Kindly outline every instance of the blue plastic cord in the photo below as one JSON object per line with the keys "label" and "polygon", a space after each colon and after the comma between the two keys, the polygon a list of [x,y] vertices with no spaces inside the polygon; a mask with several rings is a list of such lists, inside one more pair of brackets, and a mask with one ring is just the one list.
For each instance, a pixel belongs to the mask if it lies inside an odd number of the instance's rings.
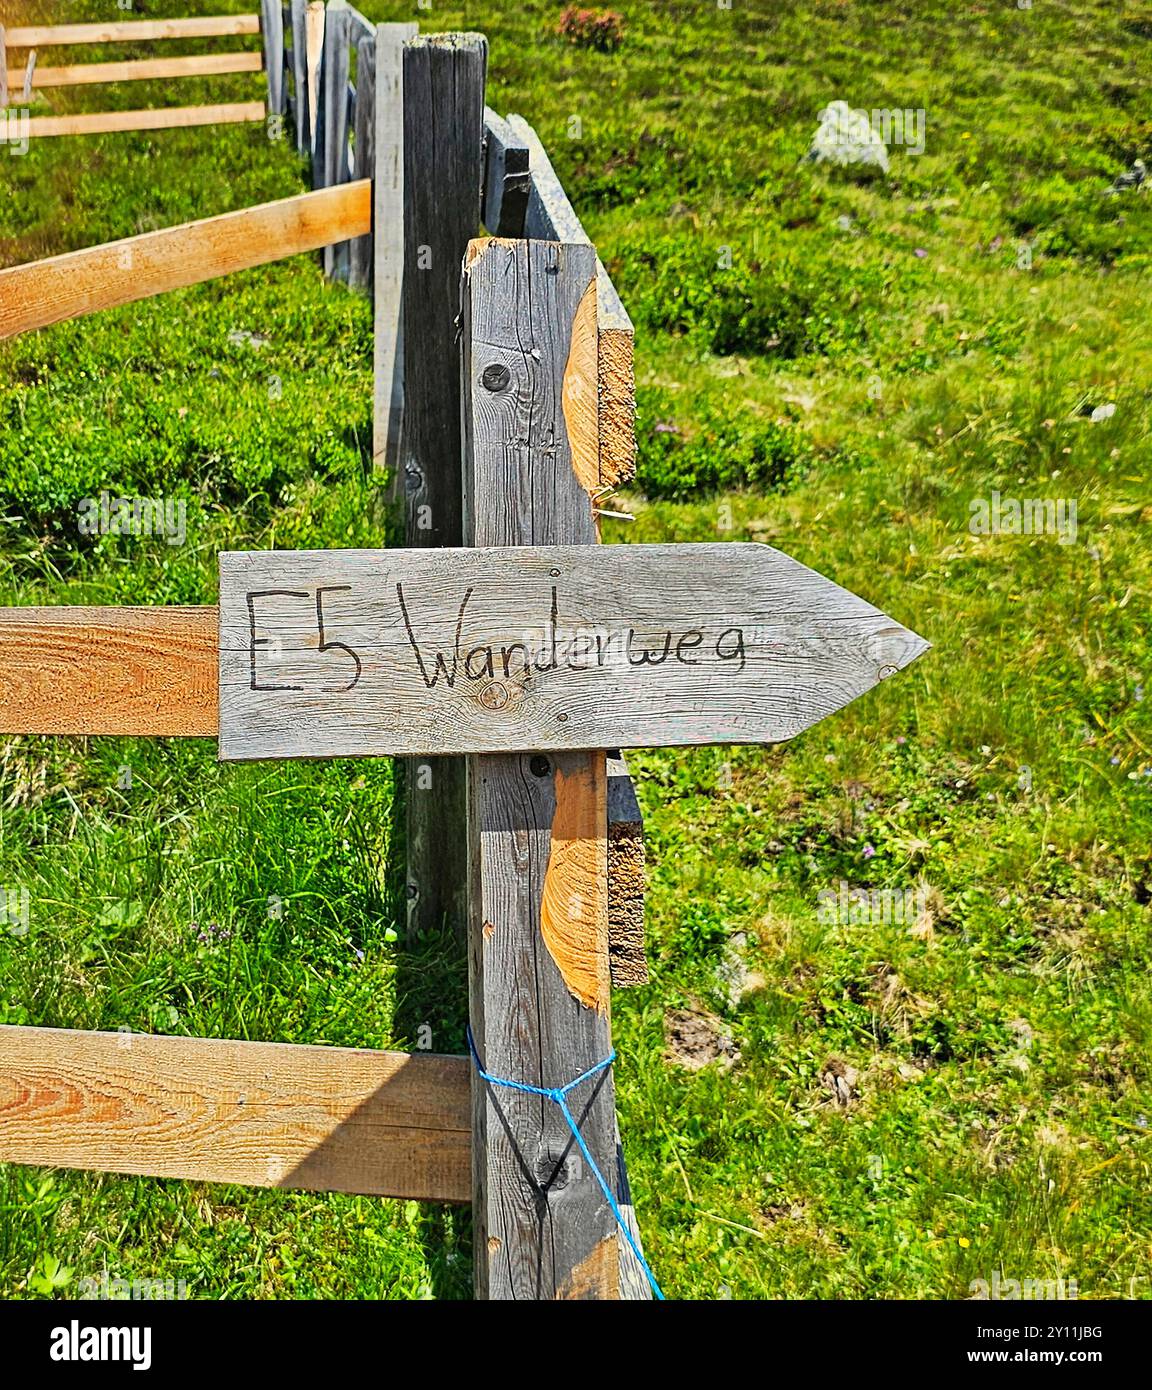
{"label": "blue plastic cord", "polygon": [[485,1070],[475,1046],[470,1024],[467,1029],[468,1046],[479,1075],[483,1080],[492,1085],[546,1098],[557,1104],[585,1160],[595,1176],[619,1227],[647,1277],[656,1299],[665,1301],[665,1297],[637,1242],[627,1224],[613,1193],[588,1148],[567,1103],[567,1094],[582,1083],[611,1066],[617,1055],[615,1050],[605,1059],[562,1087],[539,1087],[516,1081],[496,1077]]}

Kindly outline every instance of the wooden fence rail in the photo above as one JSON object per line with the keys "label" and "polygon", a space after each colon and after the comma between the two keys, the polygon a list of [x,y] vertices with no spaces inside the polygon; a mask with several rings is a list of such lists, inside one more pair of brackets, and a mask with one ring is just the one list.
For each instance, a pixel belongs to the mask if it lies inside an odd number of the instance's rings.
{"label": "wooden fence rail", "polygon": [[30,1163],[171,1178],[460,1202],[470,1200],[470,1068],[467,1058],[332,1047],[5,1026],[0,1028],[0,1162]]}
{"label": "wooden fence rail", "polygon": [[[257,72],[263,69],[262,53],[254,51],[197,55],[169,58],[140,59],[112,62],[75,64],[53,67],[34,67],[30,84],[31,90],[69,86]],[[25,69],[8,68],[9,89],[24,82]]]}
{"label": "wooden fence rail", "polygon": [[252,14],[181,18],[164,20],[140,20],[62,25],[13,26],[6,29],[7,47],[17,48],[91,44],[255,35],[260,32],[260,15]]}
{"label": "wooden fence rail", "polygon": [[330,245],[371,231],[371,181],[364,180],[345,186],[306,193],[285,199],[0,271],[0,339],[37,328]]}
{"label": "wooden fence rail", "polygon": [[[265,71],[268,102],[220,103],[191,107],[152,108],[138,111],[90,112],[31,117],[25,129],[30,137],[52,137],[177,128],[262,121],[268,112],[280,114],[285,110],[285,54],[280,0],[262,0],[263,20],[260,15],[218,16],[157,21],[141,20],[99,24],[0,27],[0,107],[7,106],[17,83],[23,82],[23,101],[30,102],[34,90],[145,80],[167,80]],[[255,51],[61,65],[36,69],[37,50],[44,47],[199,38],[248,36],[262,34],[263,52]],[[8,51],[30,48],[24,72],[8,66]]]}
{"label": "wooden fence rail", "polygon": [[265,114],[264,102],[250,102],[184,107],[158,108],[102,113],[80,113],[55,117],[31,117],[26,126],[28,134],[34,137],[52,137],[180,128],[264,121]]}

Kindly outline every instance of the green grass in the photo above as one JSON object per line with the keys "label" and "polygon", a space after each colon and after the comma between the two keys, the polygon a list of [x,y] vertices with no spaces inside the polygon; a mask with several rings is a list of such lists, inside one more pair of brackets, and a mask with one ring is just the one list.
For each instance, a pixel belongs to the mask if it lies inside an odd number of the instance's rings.
{"label": "green grass", "polygon": [[[366,4],[369,16],[483,30],[491,42],[489,103],[535,124],[637,323],[640,473],[608,540],[768,540],[882,607],[935,644],[917,665],[786,747],[634,753],[649,835],[651,985],[614,996],[620,1118],[647,1252],[671,1297],[965,1298],[975,1278],[1075,1279],[1082,1298],[1148,1297],[1152,1287],[1148,1095],[1152,1041],[1152,672],[1149,668],[1152,195],[1100,196],[1133,157],[1151,158],[1152,8],[1093,0],[966,8],[931,0],[910,9],[845,0],[735,0],[732,8],[619,0],[625,38],[617,53],[580,51],[553,34],[561,2],[435,8]],[[0,764],[0,882],[29,888],[30,932],[0,937],[0,1022],[408,1048],[427,1022],[437,1050],[462,1051],[466,963],[452,941],[399,941],[392,767],[383,761],[220,768],[210,747],[169,741],[23,739],[7,741]],[[210,603],[221,547],[376,545],[392,537],[383,489],[370,472],[370,315],[308,257],[62,326],[0,346],[0,601]],[[471,1287],[468,1217],[447,1207],[0,1168],[0,1292],[35,1297],[108,1273],[185,1280],[193,1297],[464,1297]],[[288,194],[305,185],[296,157],[257,126],[35,142],[27,158],[0,157],[0,234],[10,263]],[[928,146],[920,157],[894,149],[887,179],[800,165],[821,107],[838,96],[861,108],[924,108]],[[78,537],[74,507],[102,491],[186,499],[188,544]],[[1078,539],[971,535],[970,504],[991,494],[1077,499]],[[840,885],[917,889],[923,909],[914,926],[821,923],[818,893]],[[674,1008],[709,1012],[740,1051],[733,1066],[686,1071],[668,1057],[664,1016]],[[246,97],[253,85],[227,77],[175,95],[141,85],[115,91],[120,106]],[[851,1105],[838,1105],[825,1077],[842,1066],[857,1073]],[[110,93],[78,90],[53,105],[94,110]],[[104,17],[92,3],[66,3],[52,19]],[[243,6],[196,0],[197,13]]]}

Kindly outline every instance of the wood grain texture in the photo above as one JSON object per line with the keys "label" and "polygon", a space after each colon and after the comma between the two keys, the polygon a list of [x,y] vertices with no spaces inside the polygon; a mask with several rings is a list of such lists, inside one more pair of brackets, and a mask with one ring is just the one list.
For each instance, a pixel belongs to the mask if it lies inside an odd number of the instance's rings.
{"label": "wood grain texture", "polygon": [[[600,434],[600,477],[603,487],[615,487],[635,476],[635,449],[634,434],[635,394],[633,360],[633,325],[601,261],[597,260],[598,321],[600,338],[598,390],[602,420]],[[509,115],[507,125],[528,148],[532,183],[526,211],[524,236],[571,243],[588,243],[588,238],[535,131],[521,116]]]}
{"label": "wood grain texture", "polygon": [[267,112],[277,116],[285,111],[285,54],[283,24],[283,13],[281,0],[261,0],[261,32],[267,92]]}
{"label": "wood grain texture", "polygon": [[[928,644],[871,605],[777,550],[754,543],[720,543],[679,545],[560,546],[426,550],[226,553],[221,555],[221,753],[225,758],[310,757],[785,742],[916,659]],[[560,399],[546,399],[538,360],[507,337],[517,325],[493,320],[468,361],[470,456],[480,461],[464,485],[503,518],[505,536],[554,509],[560,482],[533,458],[563,444],[566,466],[565,503],[595,534],[589,501],[573,471]],[[508,367],[511,386],[494,394],[481,386],[482,374],[495,362]],[[481,260],[504,261],[510,248],[537,243],[491,243]],[[320,652],[317,591],[323,590],[325,652]],[[255,599],[251,626],[247,595],[288,591]],[[254,661],[260,689],[250,688]]]}
{"label": "wood grain texture", "polygon": [[0,271],[0,339],[311,250],[371,230],[371,182],[364,180],[336,189],[313,192]]}
{"label": "wood grain texture", "polygon": [[59,608],[0,609],[0,732],[8,734],[83,734],[217,736],[217,612],[215,608]]}
{"label": "wood grain texture", "polygon": [[109,23],[88,23],[53,26],[17,26],[7,29],[7,44],[8,48],[37,47],[195,38],[254,35],[260,33],[260,15],[254,14],[228,15],[160,20],[121,21]]}
{"label": "wood grain texture", "polygon": [[[403,139],[403,418],[399,478],[403,486],[407,546],[424,548],[462,544],[461,445],[458,325],[461,265],[469,242],[479,230],[487,43],[481,34],[448,34],[413,36],[404,45],[402,57]],[[436,757],[405,765],[409,931],[439,930],[446,923],[462,937],[466,929],[465,768],[461,759]],[[422,752],[441,751],[433,741]]]}
{"label": "wood grain texture", "polygon": [[9,71],[7,65],[7,31],[5,26],[0,22],[0,109],[7,109],[9,102],[8,88],[9,84]]}
{"label": "wood grain texture", "polygon": [[418,35],[417,23],[377,25],[375,40],[375,123],[372,155],[374,208],[373,261],[373,364],[374,386],[373,423],[373,465],[400,474],[400,447],[404,402],[404,363],[402,309],[405,256],[403,44]]}
{"label": "wood grain texture", "polygon": [[607,819],[608,829],[608,884],[609,953],[612,985],[618,988],[647,984],[649,977],[645,948],[644,920],[646,855],[642,815],[625,759],[609,755],[608,762]]}
{"label": "wood grain texture", "polygon": [[[549,758],[524,752],[468,760],[470,888],[470,1016],[475,1042],[488,1072],[536,1086],[563,1085],[610,1055],[607,919],[606,789],[604,752],[594,750]],[[466,537],[474,546],[562,545],[574,557],[597,540],[590,501],[575,468],[564,408],[566,371],[581,359],[579,314],[596,272],[591,247],[497,241],[470,247],[462,299]],[[473,1204],[478,1298],[616,1298],[620,1270],[614,1217],[554,1102],[492,1086],[474,1081]],[[612,1183],[616,1156],[613,1079],[605,1069],[568,1098],[593,1160]],[[507,386],[491,391],[493,375],[493,367],[507,371]],[[540,746],[533,738],[522,738],[521,749]]]}
{"label": "wood grain texture", "polygon": [[52,137],[154,130],[264,121],[265,103],[254,102],[80,114],[54,117],[33,117],[28,123],[29,134],[34,137]]}
{"label": "wood grain texture", "polygon": [[599,469],[601,486],[607,490],[621,486],[633,478],[636,470],[634,340],[631,329],[602,326],[599,333],[598,395],[601,423]]}
{"label": "wood grain texture", "polygon": [[451,1202],[470,1199],[470,1067],[466,1058],[303,1045],[206,1040],[130,1033],[99,1033],[25,1027],[0,1027],[0,1161],[269,1187],[368,1194]]}
{"label": "wood grain texture", "polygon": [[[654,1295],[646,1274],[627,1240],[620,1238],[618,1242],[620,1298],[626,1301],[651,1301]],[[632,1198],[618,1124],[616,1134],[616,1173],[615,1196],[626,1226],[637,1246],[643,1251],[643,1244]]]}
{"label": "wood grain texture", "polygon": [[[357,45],[357,81],[353,128],[352,173],[357,178],[373,178],[375,167],[375,88],[376,72],[375,39],[373,34],[360,34]],[[373,231],[349,243],[348,283],[351,287],[367,291],[371,290],[373,266]]]}
{"label": "wood grain texture", "polygon": [[[263,65],[263,55],[256,51],[66,65],[52,67],[34,67],[30,86],[35,89],[144,80],[153,80],[254,72],[261,72]],[[23,80],[24,75],[19,69],[9,69],[8,78],[10,83]]]}
{"label": "wood grain texture", "polygon": [[528,200],[531,190],[528,146],[497,113],[486,107],[484,115],[485,164],[482,222],[492,235],[500,237],[524,237]]}
{"label": "wood grain texture", "polygon": [[554,778],[555,805],[550,830],[550,845],[540,904],[540,934],[570,993],[588,1009],[605,1008],[610,978],[608,940],[606,810],[606,780],[594,756],[572,766],[557,765]]}

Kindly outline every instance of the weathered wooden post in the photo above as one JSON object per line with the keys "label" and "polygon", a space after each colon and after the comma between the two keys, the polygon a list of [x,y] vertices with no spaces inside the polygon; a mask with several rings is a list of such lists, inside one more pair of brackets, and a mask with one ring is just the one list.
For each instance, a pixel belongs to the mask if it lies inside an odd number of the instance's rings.
{"label": "weathered wooden post", "polygon": [[378,24],[375,35],[374,126],[372,137],[373,201],[374,404],[373,415],[373,466],[394,469],[400,476],[400,437],[404,402],[402,300],[405,259],[403,43],[419,33],[416,23]]}
{"label": "weathered wooden post", "polygon": [[[349,11],[346,0],[330,0],[325,12],[324,35],[319,84],[320,90],[316,146],[313,157],[313,181],[316,188],[329,187],[347,180],[348,158]],[[328,246],[323,253],[324,274],[329,277],[337,275],[344,263],[344,247]]]}
{"label": "weathered wooden post", "polygon": [[282,115],[286,109],[285,100],[285,57],[283,23],[283,13],[280,0],[261,0],[261,33],[267,89],[267,111],[269,116]]}
{"label": "weathered wooden post", "polygon": [[[458,324],[461,263],[469,242],[479,231],[486,41],[480,34],[435,34],[409,39],[403,49],[404,251],[403,312],[404,413],[401,484],[405,489],[406,545],[419,548],[463,544]],[[465,769],[461,758],[434,757],[406,762],[408,924],[412,933],[450,923],[463,935],[466,920]]]}
{"label": "weathered wooden post", "polygon": [[305,79],[308,103],[309,121],[307,151],[311,153],[314,184],[318,173],[316,151],[318,146],[319,110],[321,103],[320,74],[326,21],[325,0],[308,0],[305,15]]}
{"label": "weathered wooden post", "polygon": [[296,148],[301,155],[310,149],[311,111],[308,72],[308,0],[290,0],[290,14],[293,91],[292,111],[294,119]]}
{"label": "weathered wooden post", "polygon": [[[488,1073],[538,1087],[563,1085],[606,1059],[611,1052],[607,893],[607,783],[604,751],[537,754],[526,752],[468,758],[470,897],[470,1010],[475,1045]],[[597,539],[591,494],[598,484],[596,257],[592,247],[525,241],[474,243],[464,277],[463,310],[466,542],[478,546],[594,544]],[[619,1293],[616,1219],[554,1102],[474,1082],[474,1204],[477,1296],[493,1298],[615,1298]],[[586,1144],[601,1173],[614,1175],[616,1153],[614,1090],[611,1071],[602,1071],[572,1098]],[[525,684],[499,671],[479,697],[497,707],[523,698]],[[530,653],[547,641],[540,633],[524,642]]]}
{"label": "weathered wooden post", "polygon": [[486,161],[484,189],[483,222],[491,236],[520,237],[525,235],[526,216],[532,189],[529,149],[526,144],[512,129],[506,120],[490,109],[485,109],[485,131]]}
{"label": "weathered wooden post", "polygon": [[[353,158],[352,177],[358,178],[375,176],[375,156],[374,151],[376,115],[375,83],[376,79],[376,38],[374,32],[360,34],[356,46],[356,98],[354,111]],[[373,238],[371,234],[349,243],[348,285],[353,288],[370,290],[372,283],[373,259]],[[397,230],[387,225],[381,229],[381,236],[395,235]]]}

